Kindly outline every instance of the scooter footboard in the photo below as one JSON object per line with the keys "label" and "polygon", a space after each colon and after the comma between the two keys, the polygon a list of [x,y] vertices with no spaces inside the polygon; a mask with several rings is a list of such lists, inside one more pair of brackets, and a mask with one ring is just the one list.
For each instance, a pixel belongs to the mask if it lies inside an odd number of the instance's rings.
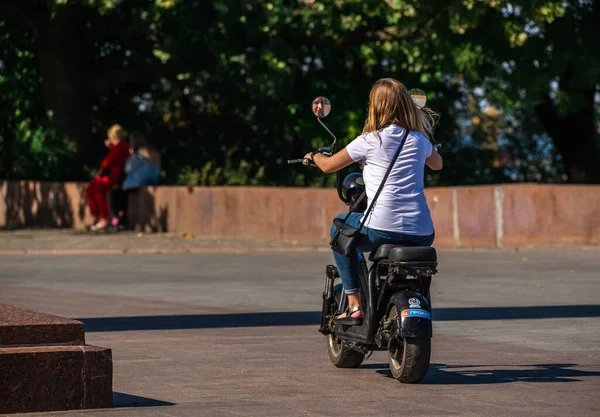
{"label": "scooter footboard", "polygon": [[406,290],[394,294],[390,299],[389,308],[395,305],[399,315],[400,324],[398,337],[432,337],[432,331],[431,308],[426,298],[418,292],[413,290]]}

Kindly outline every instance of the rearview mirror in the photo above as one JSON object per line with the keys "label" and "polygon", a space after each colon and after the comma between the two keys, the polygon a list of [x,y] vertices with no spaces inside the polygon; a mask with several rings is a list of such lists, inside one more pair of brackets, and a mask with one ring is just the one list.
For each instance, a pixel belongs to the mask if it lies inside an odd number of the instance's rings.
{"label": "rearview mirror", "polygon": [[416,88],[414,89],[409,90],[409,94],[410,94],[417,107],[421,108],[425,106],[427,102],[427,98],[425,94],[421,89]]}
{"label": "rearview mirror", "polygon": [[319,96],[313,100],[312,105],[312,111],[315,116],[319,118],[324,118],[330,113],[331,109],[331,103],[329,99],[323,96]]}

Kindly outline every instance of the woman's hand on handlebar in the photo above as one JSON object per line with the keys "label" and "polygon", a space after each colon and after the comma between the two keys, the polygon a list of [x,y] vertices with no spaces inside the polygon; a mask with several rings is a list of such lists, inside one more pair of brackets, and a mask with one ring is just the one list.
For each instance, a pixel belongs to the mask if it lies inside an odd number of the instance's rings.
{"label": "woman's hand on handlebar", "polygon": [[309,165],[313,167],[317,167],[317,166],[314,161],[314,157],[312,152],[308,152],[304,157],[304,159],[310,161]]}
{"label": "woman's hand on handlebar", "polygon": [[[322,149],[319,150],[311,153],[311,152],[307,153],[303,158],[287,160],[288,164],[302,163],[302,165],[306,166],[310,166],[317,167],[317,166],[314,161],[314,155],[318,154],[319,153],[323,153]],[[330,153],[324,153],[329,157]]]}
{"label": "woman's hand on handlebar", "polygon": [[346,167],[354,162],[351,158],[347,150],[345,148],[331,156],[327,156],[322,153],[307,153],[305,157],[313,162],[315,166],[319,168],[325,173],[332,173]]}
{"label": "woman's hand on handlebar", "polygon": [[354,162],[345,148],[338,152],[332,155],[330,148],[322,148],[317,151],[307,153],[304,158],[288,160],[288,164],[301,163],[306,166],[312,166],[317,167],[325,173],[334,173],[350,165]]}
{"label": "woman's hand on handlebar", "polygon": [[316,164],[314,164],[314,159],[315,155],[320,154],[324,155],[324,156],[328,157],[332,156],[332,152],[330,147],[324,147],[312,152],[307,153],[304,157],[305,160],[309,160],[310,161],[312,166],[316,166]]}

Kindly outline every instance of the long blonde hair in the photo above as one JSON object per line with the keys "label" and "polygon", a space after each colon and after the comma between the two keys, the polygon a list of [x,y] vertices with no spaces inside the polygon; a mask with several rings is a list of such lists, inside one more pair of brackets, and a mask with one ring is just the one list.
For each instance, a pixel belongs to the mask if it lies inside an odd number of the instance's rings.
{"label": "long blonde hair", "polygon": [[419,108],[413,100],[406,87],[400,82],[394,79],[388,78],[384,78],[377,81],[371,90],[369,97],[369,101],[368,116],[363,129],[363,134],[370,133],[376,135],[378,131],[392,124],[397,124],[411,131],[418,131],[424,133],[429,139],[433,138],[433,131],[438,115],[430,109],[426,107]]}

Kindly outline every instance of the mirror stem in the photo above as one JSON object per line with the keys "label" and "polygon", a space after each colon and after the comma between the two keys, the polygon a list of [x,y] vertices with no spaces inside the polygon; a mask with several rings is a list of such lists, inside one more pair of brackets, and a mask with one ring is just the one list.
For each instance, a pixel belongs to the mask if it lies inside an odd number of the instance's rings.
{"label": "mirror stem", "polygon": [[[348,205],[349,205],[349,201],[344,198],[342,192],[342,171],[340,170],[336,172],[336,187],[338,195],[341,200]],[[331,149],[332,153],[335,153],[335,148],[337,140],[336,136],[333,134],[321,120],[321,119],[317,117],[318,122],[325,128],[334,139],[333,144],[332,142]]]}
{"label": "mirror stem", "polygon": [[332,152],[333,154],[335,151],[335,147],[337,139],[336,137],[327,127],[321,120],[318,116],[317,119],[317,120],[327,131],[334,139],[334,140],[331,146]]}

